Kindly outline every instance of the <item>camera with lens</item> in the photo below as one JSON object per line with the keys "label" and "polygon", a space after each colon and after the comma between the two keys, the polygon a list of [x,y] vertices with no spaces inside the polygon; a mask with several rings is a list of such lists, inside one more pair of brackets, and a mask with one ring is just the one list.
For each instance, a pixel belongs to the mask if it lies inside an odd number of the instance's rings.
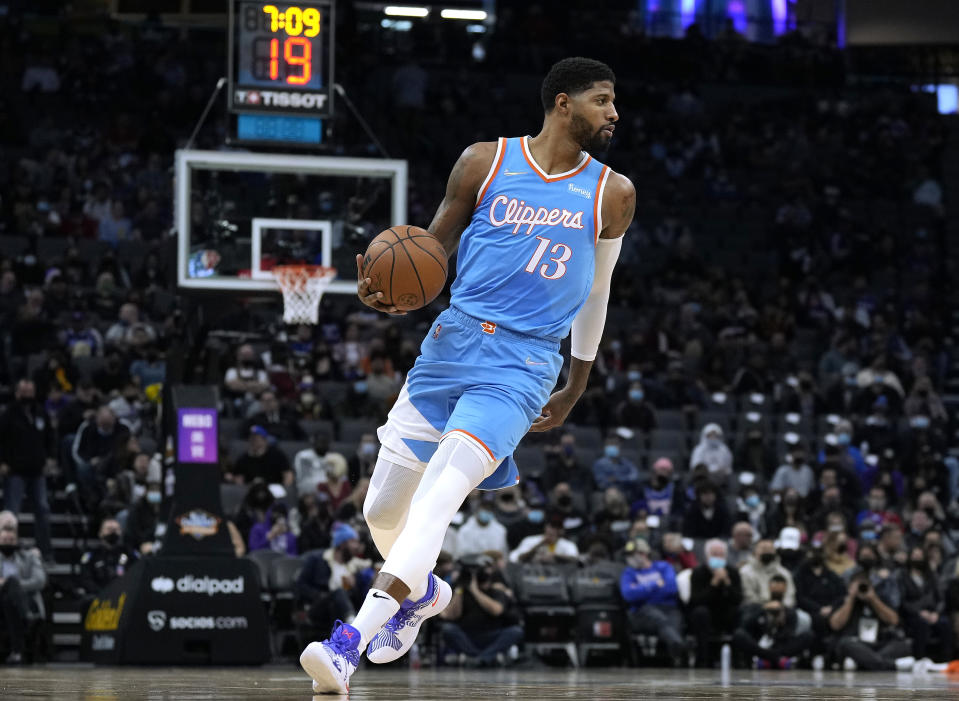
{"label": "camera with lens", "polygon": [[468,586],[474,579],[479,586],[483,586],[491,581],[491,575],[490,568],[492,564],[492,559],[485,555],[481,555],[477,557],[462,558],[460,565],[460,581],[463,586]]}
{"label": "camera with lens", "polygon": [[870,584],[865,581],[861,581],[858,586],[858,592],[861,594],[867,594],[870,589]]}

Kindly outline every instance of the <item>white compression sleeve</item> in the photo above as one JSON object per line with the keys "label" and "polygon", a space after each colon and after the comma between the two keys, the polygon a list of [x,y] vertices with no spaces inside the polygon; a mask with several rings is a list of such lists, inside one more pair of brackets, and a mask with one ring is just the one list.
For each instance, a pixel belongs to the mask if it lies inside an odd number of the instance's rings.
{"label": "white compression sleeve", "polygon": [[594,360],[601,340],[606,318],[612,272],[621,250],[623,236],[612,239],[599,239],[596,244],[594,277],[590,294],[575,318],[571,330],[571,355],[581,360],[588,361]]}
{"label": "white compression sleeve", "polygon": [[381,571],[391,574],[411,587],[410,599],[425,594],[423,583],[427,575],[434,567],[442,546],[444,537],[453,517],[472,490],[494,471],[498,463],[490,460],[471,444],[453,434],[444,438],[430,461],[414,496],[405,526],[393,545]]}
{"label": "white compression sleeve", "polygon": [[385,459],[382,455],[377,459],[363,507],[363,513],[377,549],[384,559],[388,556],[393,544],[405,525],[410,504],[422,477],[423,473]]}

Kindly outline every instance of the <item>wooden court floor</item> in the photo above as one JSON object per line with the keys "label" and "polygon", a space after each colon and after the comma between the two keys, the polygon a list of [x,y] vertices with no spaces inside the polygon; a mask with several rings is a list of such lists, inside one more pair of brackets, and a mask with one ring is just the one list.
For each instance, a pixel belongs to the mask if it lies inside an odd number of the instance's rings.
{"label": "wooden court floor", "polygon": [[[780,672],[733,671],[725,676],[718,671],[683,671],[618,668],[509,670],[401,669],[376,669],[366,665],[355,674],[349,700],[436,699],[451,701],[462,699],[587,699],[609,701],[647,699],[692,700],[725,699],[731,701],[798,699],[841,699],[879,701],[922,697],[928,699],[959,698],[959,679],[940,674],[851,673],[798,671]],[[0,697],[7,699],[81,699],[85,701],[107,701],[113,699],[173,700],[266,699],[274,700],[347,698],[332,696],[313,696],[309,679],[292,666],[270,666],[259,668],[98,668],[76,665],[52,665],[17,668],[0,667]]]}

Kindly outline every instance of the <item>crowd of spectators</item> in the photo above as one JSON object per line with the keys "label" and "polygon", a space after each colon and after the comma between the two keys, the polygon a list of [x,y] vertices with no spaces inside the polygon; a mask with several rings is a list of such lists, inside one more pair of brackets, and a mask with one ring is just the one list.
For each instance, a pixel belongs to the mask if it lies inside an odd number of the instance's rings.
{"label": "crowd of spectators", "polygon": [[[955,443],[954,409],[944,395],[952,363],[941,155],[949,133],[924,95],[895,90],[842,90],[842,53],[795,34],[773,47],[752,47],[730,32],[708,42],[692,28],[682,41],[650,41],[626,16],[603,28],[590,13],[567,28],[539,15],[539,40],[526,43],[532,90],[551,59],[592,48],[619,71],[618,103],[623,119],[609,163],[636,181],[641,200],[616,273],[605,339],[587,391],[561,432],[527,439],[517,455],[524,481],[517,487],[469,498],[450,531],[436,570],[454,584],[454,602],[442,618],[442,644],[458,663],[497,664],[513,660],[524,631],[515,575],[527,566],[573,569],[599,562],[619,563],[619,598],[634,634],[657,637],[667,663],[711,665],[722,642],[731,642],[740,664],[770,667],[833,663],[878,670],[952,656],[959,614],[959,463],[948,451]],[[53,545],[51,507],[89,516],[89,546],[65,590],[87,599],[135,560],[160,549],[174,489],[162,427],[162,386],[178,379],[217,384],[221,395],[220,465],[225,488],[241,494],[226,516],[237,555],[264,549],[304,558],[296,589],[300,623],[318,630],[353,615],[378,564],[361,512],[378,446],[376,432],[413,362],[428,309],[397,321],[370,316],[345,297],[326,295],[317,326],[253,328],[252,316],[210,329],[176,293],[167,241],[172,220],[170,164],[221,70],[223,36],[203,47],[152,21],[136,27],[96,20],[88,33],[71,30],[69,10],[57,18],[0,17],[0,85],[0,337],[0,472],[6,509],[34,512],[30,544],[19,548],[17,520],[0,523],[0,598],[11,663],[22,660],[26,623],[41,615],[45,572],[72,559]],[[392,67],[389,44],[342,66],[344,81],[374,69],[353,97],[396,153],[411,160],[410,220],[426,222],[449,165],[466,143],[537,126],[536,99],[508,108],[515,95],[493,85],[523,18],[506,11],[488,39],[484,63],[434,34]],[[339,116],[341,152],[352,153],[364,137]],[[40,28],[54,31],[60,43],[21,51]],[[410,110],[409,119],[380,123],[390,99]],[[197,145],[219,146],[220,128],[207,124]],[[633,61],[662,49],[679,62]],[[215,330],[247,339],[226,345]],[[423,81],[419,97],[408,88],[416,75]],[[394,69],[403,79],[381,89]],[[135,72],[154,79],[129,83]]]}

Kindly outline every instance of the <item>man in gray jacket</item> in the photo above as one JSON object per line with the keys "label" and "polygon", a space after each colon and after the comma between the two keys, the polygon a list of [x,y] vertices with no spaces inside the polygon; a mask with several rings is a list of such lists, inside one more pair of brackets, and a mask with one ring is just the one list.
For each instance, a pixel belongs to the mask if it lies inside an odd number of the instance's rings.
{"label": "man in gray jacket", "polygon": [[6,524],[0,531],[0,619],[6,627],[9,636],[11,652],[6,659],[6,664],[20,664],[24,658],[26,621],[33,615],[43,615],[43,605],[40,593],[46,584],[47,577],[39,553],[35,548],[29,550],[19,547],[17,530]]}

